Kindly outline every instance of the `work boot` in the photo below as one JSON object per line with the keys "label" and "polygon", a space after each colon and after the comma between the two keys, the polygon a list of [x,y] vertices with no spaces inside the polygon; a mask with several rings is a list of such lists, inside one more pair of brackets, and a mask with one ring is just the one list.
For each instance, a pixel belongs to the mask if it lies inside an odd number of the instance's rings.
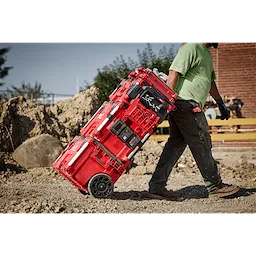
{"label": "work boot", "polygon": [[164,199],[172,201],[183,201],[184,199],[183,197],[178,195],[173,192],[173,190],[168,190],[164,187],[165,188],[158,189],[154,189],[150,188],[149,191],[148,195],[152,198],[155,199]]}
{"label": "work boot", "polygon": [[239,187],[235,185],[231,185],[222,183],[223,184],[218,185],[218,187],[214,190],[210,192],[209,191],[209,196],[216,197],[220,197],[220,198],[229,196],[233,195],[239,191],[240,189]]}

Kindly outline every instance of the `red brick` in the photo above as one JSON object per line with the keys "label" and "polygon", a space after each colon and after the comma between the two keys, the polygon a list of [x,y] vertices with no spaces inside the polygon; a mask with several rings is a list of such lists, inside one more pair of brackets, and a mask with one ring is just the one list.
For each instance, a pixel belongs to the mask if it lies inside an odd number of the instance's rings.
{"label": "red brick", "polygon": [[219,43],[218,49],[212,49],[211,52],[213,57],[214,67],[216,75],[216,82],[221,95],[228,95],[231,97],[238,97],[245,103],[242,109],[242,112],[245,117],[256,117],[256,43]]}

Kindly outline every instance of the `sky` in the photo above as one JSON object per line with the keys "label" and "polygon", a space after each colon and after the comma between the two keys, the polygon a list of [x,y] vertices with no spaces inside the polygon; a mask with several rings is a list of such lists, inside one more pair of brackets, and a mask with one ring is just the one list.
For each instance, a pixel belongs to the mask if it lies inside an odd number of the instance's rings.
{"label": "sky", "polygon": [[[0,88],[0,90],[4,90],[12,85],[18,87],[24,82],[29,83],[33,86],[37,82],[42,84],[42,88],[45,92],[49,93],[73,95],[77,93],[80,87],[85,87],[85,80],[90,84],[94,82],[94,78],[97,74],[97,68],[101,69],[106,65],[112,64],[115,59],[121,55],[127,60],[129,56],[133,61],[137,60],[137,48],[141,51],[147,46],[146,43],[0,43],[0,48],[7,47],[11,47],[11,50],[6,54],[7,60],[4,66],[12,66],[8,76],[3,79],[5,86]],[[154,52],[158,54],[159,50],[165,46],[169,48],[173,45],[176,50],[182,45],[179,43],[151,43]]]}

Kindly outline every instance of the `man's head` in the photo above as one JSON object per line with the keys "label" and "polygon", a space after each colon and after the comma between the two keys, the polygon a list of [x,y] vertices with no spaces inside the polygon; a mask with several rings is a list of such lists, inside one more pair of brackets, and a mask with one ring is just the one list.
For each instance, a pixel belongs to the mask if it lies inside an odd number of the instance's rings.
{"label": "man's head", "polygon": [[218,48],[218,43],[204,43],[206,47],[210,48],[211,47]]}

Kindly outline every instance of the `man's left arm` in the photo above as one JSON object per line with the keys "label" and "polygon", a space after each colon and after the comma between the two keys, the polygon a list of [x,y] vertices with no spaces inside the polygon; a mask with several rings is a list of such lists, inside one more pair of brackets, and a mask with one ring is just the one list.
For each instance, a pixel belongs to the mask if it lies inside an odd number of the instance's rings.
{"label": "man's left arm", "polygon": [[221,120],[225,120],[224,119],[228,120],[230,116],[230,112],[225,105],[221,96],[220,95],[217,87],[215,82],[214,80],[211,84],[210,92],[209,92],[210,94],[214,99],[216,101],[221,114]]}

